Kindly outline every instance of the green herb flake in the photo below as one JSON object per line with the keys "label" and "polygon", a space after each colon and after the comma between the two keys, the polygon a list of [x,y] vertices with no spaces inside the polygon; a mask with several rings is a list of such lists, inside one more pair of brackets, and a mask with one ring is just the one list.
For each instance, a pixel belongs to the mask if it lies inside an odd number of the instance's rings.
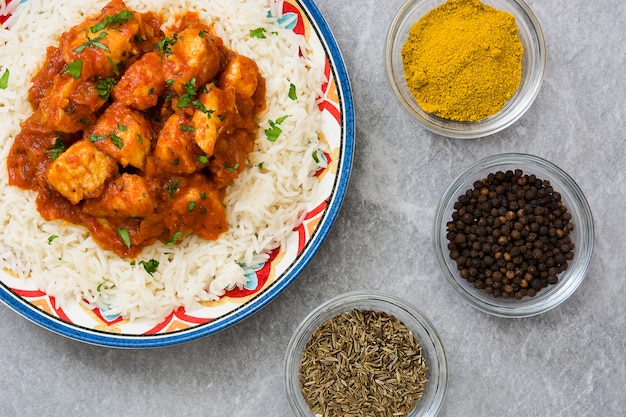
{"label": "green herb flake", "polygon": [[198,160],[201,164],[205,164],[209,162],[209,158],[205,155],[200,155],[198,156]]}
{"label": "green herb flake", "polygon": [[176,158],[172,161],[172,165],[176,166],[179,165],[179,160],[180,159]]}
{"label": "green herb flake", "polygon": [[119,70],[117,65],[108,54],[106,57],[106,58],[109,63],[111,66],[114,74],[118,76],[120,75]]}
{"label": "green herb flake", "polygon": [[154,259],[150,259],[149,261],[139,261],[139,264],[143,266],[146,271],[146,272],[152,276],[157,270],[159,265],[158,261]]}
{"label": "green herb flake", "polygon": [[73,77],[75,79],[79,79],[81,75],[83,63],[82,60],[74,60],[72,63],[68,64],[64,72],[69,75]]}
{"label": "green herb flake", "polygon": [[209,32],[205,30],[201,30],[198,35],[200,38],[204,38],[205,36],[205,35]]}
{"label": "green herb flake", "polygon": [[187,211],[192,213],[195,208],[197,203],[194,201],[190,201],[188,204]]}
{"label": "green herb flake", "polygon": [[224,169],[229,172],[234,172],[239,168],[239,164],[236,164],[233,166],[224,165]]}
{"label": "green herb flake", "polygon": [[111,141],[117,148],[121,149],[124,147],[124,143],[122,139],[114,133],[111,133],[109,136]]}
{"label": "green herb flake", "polygon": [[109,136],[107,135],[90,135],[89,137],[89,141],[94,142],[100,141],[105,139]]}
{"label": "green herb flake", "polygon": [[258,28],[256,29],[250,30],[250,37],[252,38],[265,39],[266,37],[264,28]]}
{"label": "green herb flake", "polygon": [[58,236],[56,235],[52,235],[48,237],[47,241],[50,246],[54,240],[58,238]]}
{"label": "green herb flake", "polygon": [[66,149],[65,143],[62,141],[60,136],[58,136],[55,140],[55,141],[52,148],[48,150],[44,151],[49,155],[50,155],[51,160],[53,160],[57,159],[59,155],[65,151]]}
{"label": "green herb flake", "polygon": [[288,96],[290,99],[295,101],[297,99],[296,86],[292,83],[290,83],[289,92],[288,91]]}
{"label": "green herb flake", "polygon": [[277,121],[268,120],[269,128],[264,130],[267,140],[271,142],[275,142],[278,138],[282,132],[282,129],[278,126],[289,116],[285,115],[275,120]]}
{"label": "green herb flake", "polygon": [[181,131],[188,132],[193,132],[195,129],[195,127],[191,125],[186,125],[182,123],[180,125],[179,123],[179,128]]}
{"label": "green herb flake", "polygon": [[89,38],[88,31],[89,30],[85,29],[85,34],[87,41],[74,49],[74,52],[79,53],[88,48],[92,46],[104,50],[109,50],[109,48],[105,45],[99,42],[107,36],[107,32],[102,32],[95,38]]}
{"label": "green herb flake", "polygon": [[123,228],[118,228],[118,234],[128,249],[129,248],[131,247],[131,242],[129,233],[127,229]]}
{"label": "green herb flake", "polygon": [[204,192],[200,193],[200,199],[202,200],[206,200],[207,196],[208,195]]}
{"label": "green herb flake", "polygon": [[132,12],[128,10],[124,10],[113,16],[110,15],[105,17],[105,19],[96,25],[90,27],[90,31],[94,34],[107,28],[111,28],[122,25],[122,24],[127,22],[133,18]]}
{"label": "green herb flake", "polygon": [[106,280],[102,282],[97,286],[96,290],[97,292],[101,292],[102,289],[104,285],[108,282],[110,281]]}
{"label": "green herb flake", "polygon": [[281,124],[284,121],[289,117],[289,115],[285,115],[277,119],[275,123],[277,124]]}
{"label": "green herb flake", "polygon": [[0,78],[0,89],[6,89],[8,86],[9,79],[10,73],[8,68],[6,68],[4,72]]}
{"label": "green herb flake", "polygon": [[173,181],[167,188],[167,191],[170,198],[171,199],[173,199],[174,194],[178,188],[179,186],[178,182],[177,181]]}
{"label": "green herb flake", "polygon": [[314,152],[313,150],[312,156],[313,160],[317,163],[321,162],[320,161],[320,160],[317,153],[319,152],[316,149]]}
{"label": "green herb flake", "polygon": [[109,77],[101,80],[97,82],[96,86],[96,90],[101,98],[104,100],[108,100],[109,97],[112,90],[118,82],[113,77]]}
{"label": "green herb flake", "polygon": [[168,242],[166,242],[167,247],[168,246],[171,246],[175,244],[182,236],[182,232],[176,232]]}

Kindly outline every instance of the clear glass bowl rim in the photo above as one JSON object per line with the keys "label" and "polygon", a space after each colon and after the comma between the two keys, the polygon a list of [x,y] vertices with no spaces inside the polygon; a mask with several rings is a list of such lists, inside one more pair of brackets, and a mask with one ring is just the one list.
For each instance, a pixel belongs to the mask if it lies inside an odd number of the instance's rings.
{"label": "clear glass bowl rim", "polygon": [[[458,139],[475,139],[491,135],[508,127],[517,121],[529,109],[536,98],[542,85],[546,64],[546,51],[545,38],[538,19],[530,7],[522,0],[483,0],[487,4],[492,2],[506,4],[515,9],[515,13],[518,23],[520,38],[527,37],[530,48],[524,47],[524,60],[528,61],[522,77],[522,81],[515,95],[504,107],[500,112],[479,122],[457,122],[447,121],[423,111],[414,99],[404,83],[402,65],[399,50],[393,48],[398,46],[398,37],[405,34],[399,31],[407,23],[407,19],[415,8],[429,2],[429,0],[408,0],[401,7],[395,16],[388,31],[385,48],[385,64],[387,79],[394,96],[404,110],[410,115],[422,126],[432,132],[446,137]],[[435,4],[443,4],[445,0],[438,0]]]}
{"label": "clear glass bowl rim", "polygon": [[[594,224],[591,209],[581,189],[568,174],[552,162],[534,155],[519,153],[503,153],[484,158],[474,163],[457,176],[448,187],[442,196],[436,210],[433,226],[433,244],[437,262],[446,279],[458,294],[476,308],[491,315],[508,318],[518,318],[534,316],[548,311],[558,306],[573,294],[586,277],[591,262],[594,246]],[[569,263],[568,269],[559,275],[559,283],[541,290],[535,297],[526,297],[522,300],[496,298],[476,289],[460,277],[449,256],[445,234],[446,223],[450,220],[452,211],[445,209],[452,206],[460,194],[472,187],[474,181],[494,171],[520,168],[526,174],[536,174],[538,178],[550,180],[556,191],[560,193],[570,212],[573,216],[576,228],[574,233],[579,233],[575,259]]]}
{"label": "clear glass bowl rim", "polygon": [[422,347],[423,355],[435,359],[426,363],[429,368],[429,380],[432,384],[425,389],[424,396],[419,400],[418,405],[407,417],[433,417],[437,415],[442,407],[447,387],[448,373],[446,353],[438,333],[432,323],[423,313],[406,301],[398,297],[378,291],[351,291],[337,296],[321,304],[309,313],[300,323],[293,334],[287,347],[284,359],[284,382],[288,401],[296,417],[312,417],[313,415],[304,400],[300,389],[298,376],[300,359],[305,346],[314,330],[337,314],[355,309],[381,311],[394,315],[410,329]]}

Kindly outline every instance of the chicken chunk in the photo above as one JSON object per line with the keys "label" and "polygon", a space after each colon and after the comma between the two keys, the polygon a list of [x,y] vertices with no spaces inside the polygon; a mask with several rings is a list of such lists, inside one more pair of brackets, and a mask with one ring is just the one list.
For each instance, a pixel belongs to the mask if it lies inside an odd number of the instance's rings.
{"label": "chicken chunk", "polygon": [[165,51],[164,78],[171,81],[171,87],[180,97],[186,93],[186,84],[195,79],[196,86],[203,86],[216,76],[220,67],[220,53],[211,35],[210,29],[202,24],[195,27],[185,29],[173,36],[171,50]]}
{"label": "chicken chunk", "polygon": [[118,161],[124,167],[129,165],[140,169],[144,168],[146,159],[151,147],[151,142],[153,134],[151,124],[140,112],[129,109],[120,103],[114,102],[105,111],[92,128],[87,137],[101,150]]}
{"label": "chicken chunk", "polygon": [[231,59],[230,59],[225,69],[220,75],[217,85],[222,89],[226,89],[229,87],[233,87],[237,93],[241,94],[246,97],[252,97],[256,90],[258,83],[259,71],[256,62],[249,58],[241,55],[237,55]]}
{"label": "chicken chunk", "polygon": [[47,172],[47,180],[49,184],[72,203],[76,204],[85,198],[97,197],[102,193],[106,181],[118,172],[118,164],[103,152],[97,149],[95,145],[86,140],[79,140],[56,158],[50,165]]}
{"label": "chicken chunk", "polygon": [[222,202],[223,194],[211,181],[201,174],[193,174],[187,183],[174,194],[167,211],[168,214],[164,220],[166,226],[173,234],[179,232],[184,236],[192,233],[208,240],[215,240],[228,228],[225,209]]}
{"label": "chicken chunk", "polygon": [[253,150],[254,144],[254,136],[251,132],[239,129],[232,134],[219,136],[215,146],[213,157],[209,165],[209,169],[213,175],[213,180],[219,188],[224,187],[232,182],[245,168],[248,154]]}
{"label": "chicken chunk", "polygon": [[83,205],[83,211],[88,214],[99,217],[144,218],[152,214],[157,206],[157,204],[151,194],[149,185],[144,177],[125,173],[114,180],[107,183],[102,194],[98,198],[86,199]]}
{"label": "chicken chunk", "polygon": [[47,95],[42,98],[39,107],[42,124],[55,131],[66,133],[74,133],[82,130],[96,119],[95,112],[101,108],[105,102],[99,94],[95,83],[74,78],[68,74],[61,73],[54,77],[53,84]]}
{"label": "chicken chunk", "polygon": [[153,155],[158,162],[160,173],[181,174],[190,174],[203,167],[202,161],[204,154],[195,142],[191,117],[183,113],[176,113],[169,117],[161,130],[157,139]]}
{"label": "chicken chunk", "polygon": [[163,95],[165,90],[165,80],[163,74],[162,61],[160,56],[155,51],[144,55],[127,69],[117,84],[113,89],[111,94],[113,99],[123,104],[128,107],[138,110],[145,110],[155,106],[158,102],[159,96]]}
{"label": "chicken chunk", "polygon": [[90,17],[82,23],[73,27],[68,31],[62,34],[60,38],[59,48],[64,61],[69,64],[79,60],[82,64],[80,77],[85,80],[95,76],[106,77],[113,76],[131,56],[137,55],[140,51],[134,38],[144,32],[141,19],[137,19],[122,0],[113,0],[102,9],[101,13]]}
{"label": "chicken chunk", "polygon": [[237,118],[236,97],[234,89],[230,88],[223,90],[213,85],[210,85],[207,93],[199,95],[199,102],[203,105],[195,111],[192,118],[192,122],[194,127],[194,138],[199,147],[204,151],[207,156],[213,155],[214,147],[219,135],[226,133],[230,133],[233,128],[235,119]]}

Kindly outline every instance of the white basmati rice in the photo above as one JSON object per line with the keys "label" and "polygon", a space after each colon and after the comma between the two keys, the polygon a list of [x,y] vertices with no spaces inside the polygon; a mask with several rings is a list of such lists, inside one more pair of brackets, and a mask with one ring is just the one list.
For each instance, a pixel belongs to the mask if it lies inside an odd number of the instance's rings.
{"label": "white basmati rice", "polygon": [[[6,157],[22,121],[33,113],[26,99],[31,77],[41,68],[47,45],[57,45],[60,34],[89,15],[99,12],[107,2],[103,0],[27,0],[5,24],[11,30],[0,30],[0,71],[10,70],[9,88],[0,91],[0,159],[3,164],[0,174],[0,266],[23,279],[33,280],[39,288],[55,298],[61,306],[69,302],[83,302],[106,309],[109,315],[119,314],[128,319],[162,319],[177,307],[196,308],[198,302],[218,299],[228,289],[245,284],[243,264],[253,266],[268,260],[268,252],[282,244],[300,220],[318,185],[312,173],[318,167],[311,155],[318,149],[325,150],[317,135],[322,120],[317,101],[323,80],[323,62],[309,53],[306,40],[277,24],[275,2],[263,0],[127,0],[126,5],[139,12],[152,11],[166,16],[189,10],[198,12],[203,22],[215,22],[215,31],[230,48],[255,60],[267,82],[267,110],[259,116],[260,130],[246,169],[228,190],[225,200],[230,230],[213,243],[191,235],[179,246],[152,245],[142,252],[135,264],[100,248],[91,238],[84,227],[61,221],[44,222],[35,208],[34,193],[8,186]],[[290,116],[280,125],[284,132],[276,142],[266,140],[263,130],[269,127],[269,121],[286,115]],[[158,271],[151,277],[138,261],[159,260]],[[262,27],[273,34],[265,39],[250,38],[250,31]],[[297,86],[297,101],[287,99],[290,84]]]}

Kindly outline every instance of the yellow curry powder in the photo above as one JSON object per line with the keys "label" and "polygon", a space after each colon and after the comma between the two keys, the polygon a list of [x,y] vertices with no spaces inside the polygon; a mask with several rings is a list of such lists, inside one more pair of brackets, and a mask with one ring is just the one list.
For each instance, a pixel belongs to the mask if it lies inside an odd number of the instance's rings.
{"label": "yellow curry powder", "polygon": [[412,26],[407,40],[402,49],[402,58],[407,86],[423,110],[443,118],[459,121],[479,121],[496,113],[513,97],[521,82],[523,46],[518,36],[518,28],[513,15],[484,4],[477,0],[448,0],[446,3],[432,10]]}

